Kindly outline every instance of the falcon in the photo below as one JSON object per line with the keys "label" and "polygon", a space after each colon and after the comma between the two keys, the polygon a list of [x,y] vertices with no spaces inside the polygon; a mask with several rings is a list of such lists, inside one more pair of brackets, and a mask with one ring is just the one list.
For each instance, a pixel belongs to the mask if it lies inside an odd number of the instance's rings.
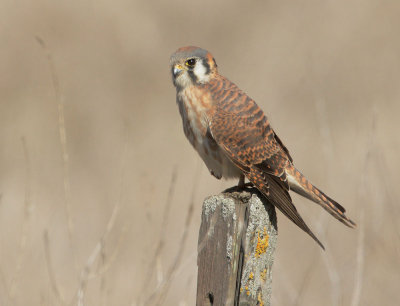
{"label": "falcon", "polygon": [[216,61],[208,51],[197,47],[190,46],[180,48],[170,57],[170,64],[173,82],[176,89],[176,99],[182,119],[184,132],[189,141],[205,163],[211,174],[218,179],[239,178],[239,187],[245,187],[245,177],[275,206],[294,223],[308,234],[324,249],[323,245],[308,227],[293,204],[289,193],[290,189],[323,207],[330,214],[348,227],[354,228],[356,224],[346,216],[344,207],[329,197],[311,183],[294,165],[288,150],[273,130],[266,116],[255,101],[228,79],[218,73]]}

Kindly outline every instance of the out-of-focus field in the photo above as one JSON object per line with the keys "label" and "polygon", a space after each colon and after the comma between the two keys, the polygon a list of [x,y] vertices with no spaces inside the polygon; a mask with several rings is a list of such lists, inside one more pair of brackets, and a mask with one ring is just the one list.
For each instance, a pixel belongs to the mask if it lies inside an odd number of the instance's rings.
{"label": "out-of-focus field", "polygon": [[277,133],[290,150],[296,165],[319,187],[346,207],[349,216],[359,224],[357,230],[350,230],[309,201],[293,195],[297,208],[327,248],[325,253],[305,234],[279,213],[279,242],[273,274],[273,305],[398,305],[400,300],[400,207],[399,203],[400,137],[400,3],[396,1],[200,1],[196,3],[185,1],[18,1],[2,0],[0,7],[0,305],[194,305],[197,273],[196,258],[202,199],[237,183],[214,180],[184,137],[169,70],[169,55],[182,45],[197,45],[210,50],[216,58],[220,71],[247,92],[268,114]]}

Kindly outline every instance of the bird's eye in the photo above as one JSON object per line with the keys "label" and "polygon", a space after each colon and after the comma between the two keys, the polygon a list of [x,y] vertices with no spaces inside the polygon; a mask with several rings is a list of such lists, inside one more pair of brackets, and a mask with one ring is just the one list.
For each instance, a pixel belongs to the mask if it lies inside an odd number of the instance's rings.
{"label": "bird's eye", "polygon": [[192,68],[194,67],[196,63],[196,59],[194,58],[190,58],[192,59],[188,59],[185,64],[189,67]]}

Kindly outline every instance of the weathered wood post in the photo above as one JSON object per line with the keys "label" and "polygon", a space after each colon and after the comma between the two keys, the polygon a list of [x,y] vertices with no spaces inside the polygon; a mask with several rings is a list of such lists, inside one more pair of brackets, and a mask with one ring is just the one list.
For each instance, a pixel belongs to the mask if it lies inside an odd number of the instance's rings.
{"label": "weathered wood post", "polygon": [[202,211],[202,219],[199,236],[198,249],[198,267],[197,306],[208,305],[270,305],[270,300],[272,289],[272,273],[273,255],[277,240],[277,224],[274,206],[267,201],[255,188],[249,188],[244,190],[230,189],[218,195],[209,197],[204,201]]}

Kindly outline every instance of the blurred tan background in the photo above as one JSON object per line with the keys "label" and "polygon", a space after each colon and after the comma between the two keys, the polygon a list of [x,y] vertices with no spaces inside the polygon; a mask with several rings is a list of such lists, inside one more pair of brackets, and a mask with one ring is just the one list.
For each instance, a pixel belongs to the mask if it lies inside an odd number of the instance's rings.
{"label": "blurred tan background", "polygon": [[326,247],[326,252],[279,213],[279,242],[273,274],[273,305],[398,305],[400,298],[400,208],[399,204],[400,100],[400,5],[398,1],[200,1],[196,2],[180,1],[20,1],[2,0],[0,7],[0,305],[195,305],[197,239],[203,199],[235,184],[214,179],[184,137],[169,71],[169,55],[182,45],[197,45],[212,51],[221,72],[247,92],[268,114],[277,133],[289,149],[298,167],[319,187],[347,208],[349,216],[359,224],[356,230],[349,230],[308,200],[293,196],[299,210]]}

